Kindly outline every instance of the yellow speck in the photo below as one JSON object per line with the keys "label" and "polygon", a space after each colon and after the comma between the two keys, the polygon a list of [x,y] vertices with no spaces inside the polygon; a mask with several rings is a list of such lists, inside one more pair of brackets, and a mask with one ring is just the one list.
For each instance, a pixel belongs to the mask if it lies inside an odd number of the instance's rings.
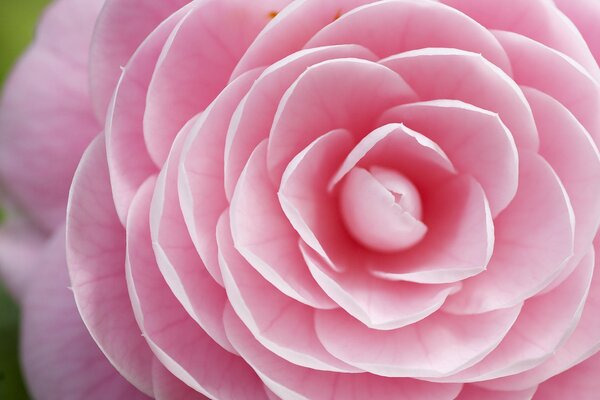
{"label": "yellow speck", "polygon": [[335,21],[339,19],[342,15],[342,11],[340,10],[338,10],[334,17],[333,21]]}
{"label": "yellow speck", "polygon": [[271,19],[274,19],[278,14],[278,12],[276,11],[272,11],[268,13],[268,17]]}

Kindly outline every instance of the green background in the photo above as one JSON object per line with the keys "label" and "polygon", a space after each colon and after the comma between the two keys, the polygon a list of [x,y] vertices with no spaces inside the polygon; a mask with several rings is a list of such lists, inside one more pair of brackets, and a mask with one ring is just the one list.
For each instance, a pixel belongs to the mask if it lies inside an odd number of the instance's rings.
{"label": "green background", "polygon": [[[44,0],[0,0],[0,86],[5,80],[11,67],[33,38],[36,22],[48,1]],[[25,400],[29,398],[27,394],[20,370],[18,358],[18,347],[19,313],[18,308],[0,284],[0,400]],[[0,206],[0,225],[2,222],[3,213]]]}

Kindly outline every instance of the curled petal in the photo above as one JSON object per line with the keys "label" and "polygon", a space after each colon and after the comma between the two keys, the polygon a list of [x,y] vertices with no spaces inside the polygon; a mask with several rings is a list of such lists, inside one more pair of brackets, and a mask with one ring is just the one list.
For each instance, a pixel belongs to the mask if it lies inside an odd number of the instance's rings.
{"label": "curled petal", "polygon": [[489,202],[492,215],[497,216],[512,200],[518,187],[518,155],[515,143],[511,133],[496,113],[456,100],[434,100],[397,106],[387,111],[380,118],[381,124],[394,123],[403,123],[409,128],[419,132],[440,146],[458,172],[472,175],[481,185]]}

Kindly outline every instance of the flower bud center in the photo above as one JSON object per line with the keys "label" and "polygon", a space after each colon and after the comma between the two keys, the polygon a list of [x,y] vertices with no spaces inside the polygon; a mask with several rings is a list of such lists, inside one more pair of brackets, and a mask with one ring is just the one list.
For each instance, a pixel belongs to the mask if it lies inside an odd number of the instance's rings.
{"label": "flower bud center", "polygon": [[427,228],[421,220],[423,212],[420,194],[418,190],[412,182],[399,172],[381,167],[374,166],[368,171],[359,167],[352,169],[344,179],[340,195],[340,203],[342,218],[349,232],[355,240],[369,249],[382,252],[394,252],[406,249],[418,243],[426,233]]}

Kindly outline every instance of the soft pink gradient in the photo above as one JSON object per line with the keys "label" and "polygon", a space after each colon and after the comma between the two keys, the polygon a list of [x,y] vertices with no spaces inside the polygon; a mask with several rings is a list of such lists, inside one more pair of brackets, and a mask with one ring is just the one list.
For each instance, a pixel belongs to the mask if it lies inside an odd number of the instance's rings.
{"label": "soft pink gradient", "polygon": [[36,41],[9,80],[0,110],[0,171],[9,218],[0,231],[0,273],[23,307],[23,361],[32,394],[39,399],[305,399],[504,400],[572,398],[594,399],[598,392],[600,336],[600,264],[595,256],[600,247],[600,79],[599,2],[592,0],[267,0],[164,0],[57,0],[42,21]]}

